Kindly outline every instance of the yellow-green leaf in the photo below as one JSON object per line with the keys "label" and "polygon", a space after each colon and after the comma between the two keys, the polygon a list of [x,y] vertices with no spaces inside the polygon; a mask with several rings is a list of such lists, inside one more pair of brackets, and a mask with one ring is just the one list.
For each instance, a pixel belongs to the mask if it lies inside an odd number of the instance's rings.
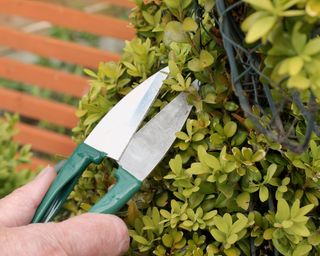
{"label": "yellow-green leaf", "polygon": [[267,240],[271,240],[272,238],[273,233],[275,229],[271,228],[267,229],[266,229],[263,234],[263,238]]}
{"label": "yellow-green leaf", "polygon": [[281,197],[278,201],[277,207],[277,211],[275,216],[276,220],[276,221],[281,223],[282,221],[287,220],[290,218],[290,209],[288,203],[282,198]]}
{"label": "yellow-green leaf", "polygon": [[169,248],[171,247],[173,243],[173,239],[171,235],[167,234],[165,234],[162,238],[163,245],[164,245]]}
{"label": "yellow-green leaf", "polygon": [[201,50],[200,55],[200,61],[203,68],[207,67],[213,64],[214,60],[213,56],[207,51],[205,50]]}
{"label": "yellow-green leaf", "polygon": [[188,18],[185,18],[183,22],[182,27],[184,31],[196,31],[198,27],[197,23],[190,17],[186,17]]}
{"label": "yellow-green leaf", "polygon": [[164,41],[167,45],[168,44],[172,42],[184,43],[188,41],[185,33],[182,28],[182,24],[180,22],[176,21],[171,21],[167,23],[167,24],[164,31]]}
{"label": "yellow-green leaf", "polygon": [[289,78],[288,83],[287,82],[289,88],[295,88],[300,90],[304,90],[309,88],[310,86],[310,79],[301,74],[297,74],[299,75],[292,76]]}
{"label": "yellow-green leaf", "polygon": [[245,39],[247,43],[252,43],[256,41],[264,36],[269,32],[270,32],[273,27],[277,21],[277,17],[273,16],[265,16],[267,17],[263,17],[256,21],[253,25],[249,30],[247,34]]}
{"label": "yellow-green leaf", "polygon": [[268,198],[269,196],[269,192],[267,187],[262,185],[261,187],[260,185],[259,193],[259,197],[261,202],[265,202]]}
{"label": "yellow-green leaf", "polygon": [[309,255],[307,254],[311,251],[312,247],[311,245],[298,245],[294,250],[292,254],[292,256],[300,256]]}
{"label": "yellow-green leaf", "polygon": [[269,0],[258,0],[260,1],[254,0],[245,0],[243,1],[251,5],[256,9],[261,10],[259,9],[269,11],[271,12],[274,8],[271,1]]}
{"label": "yellow-green leaf", "polygon": [[319,0],[308,0],[306,6],[306,11],[310,16],[315,17],[320,15],[320,4]]}
{"label": "yellow-green leaf", "polygon": [[237,124],[235,122],[231,121],[229,121],[229,123],[228,121],[224,127],[224,133],[226,136],[228,138],[233,137],[237,130]]}
{"label": "yellow-green leaf", "polygon": [[225,252],[226,256],[240,256],[241,254],[240,250],[235,247],[231,247],[233,248],[224,249],[224,254]]}
{"label": "yellow-green leaf", "polygon": [[298,74],[301,70],[303,66],[304,62],[302,58],[298,56],[290,58],[288,63],[289,65],[288,70],[290,75],[293,76]]}
{"label": "yellow-green leaf", "polygon": [[179,7],[180,1],[176,0],[164,0],[164,3],[170,8],[177,9]]}
{"label": "yellow-green leaf", "polygon": [[249,208],[250,200],[250,194],[247,192],[243,192],[237,196],[236,201],[237,205],[243,209],[246,210]]}
{"label": "yellow-green leaf", "polygon": [[215,240],[222,243],[225,242],[225,237],[224,233],[223,233],[219,230],[215,228],[212,228],[210,231],[211,234]]}
{"label": "yellow-green leaf", "polygon": [[317,38],[313,39],[312,39],[307,43],[303,51],[303,54],[311,56],[319,53],[320,51],[320,37]]}
{"label": "yellow-green leaf", "polygon": [[191,71],[198,72],[202,71],[203,69],[203,67],[199,59],[198,58],[194,58],[188,62],[188,67]]}
{"label": "yellow-green leaf", "polygon": [[320,244],[320,235],[319,231],[316,231],[316,232],[312,234],[308,237],[308,241],[311,245],[316,246]]}

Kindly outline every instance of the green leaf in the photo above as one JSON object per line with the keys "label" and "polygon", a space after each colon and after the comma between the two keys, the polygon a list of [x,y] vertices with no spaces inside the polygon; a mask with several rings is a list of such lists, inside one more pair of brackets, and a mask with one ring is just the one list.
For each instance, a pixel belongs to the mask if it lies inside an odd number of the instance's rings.
{"label": "green leaf", "polygon": [[271,1],[269,0],[258,0],[260,1],[252,0],[245,0],[243,1],[251,5],[256,9],[260,10],[264,10],[272,12],[274,8]]}
{"label": "green leaf", "polygon": [[277,207],[277,211],[275,217],[277,222],[281,223],[282,221],[290,219],[290,209],[288,203],[282,198],[281,197],[278,201]]}
{"label": "green leaf", "polygon": [[291,219],[293,219],[299,214],[300,206],[300,201],[298,198],[297,201],[296,199],[292,205],[291,210]]}
{"label": "green leaf", "polygon": [[83,70],[85,74],[89,75],[90,77],[95,78],[97,79],[98,77],[96,73],[90,70],[85,68],[84,70]]}
{"label": "green leaf", "polygon": [[171,248],[173,243],[173,239],[171,235],[170,234],[166,234],[162,236],[162,240],[163,244],[164,245],[169,248]]}
{"label": "green leaf", "polygon": [[196,31],[198,27],[197,23],[190,17],[186,17],[188,18],[185,18],[183,22],[182,27],[184,31]]}
{"label": "green leaf", "polygon": [[305,224],[306,223],[296,223],[285,231],[289,232],[288,233],[290,232],[297,235],[304,237],[308,237],[310,234],[309,230],[308,229]]}
{"label": "green leaf", "polygon": [[313,204],[309,204],[309,205],[304,206],[301,208],[300,208],[298,213],[296,217],[299,216],[303,216],[310,212],[314,207],[314,206]]}
{"label": "green leaf", "polygon": [[238,106],[235,102],[231,101],[228,101],[224,103],[224,108],[227,110],[232,112],[238,110],[239,108],[239,104]]}
{"label": "green leaf", "polygon": [[240,218],[233,224],[231,229],[233,233],[238,233],[246,228],[246,226],[248,223],[248,219],[245,217],[241,217],[243,218]]}
{"label": "green leaf", "polygon": [[263,160],[265,158],[266,154],[265,150],[261,149],[260,149],[256,151],[253,155],[251,159],[251,161],[256,162]]}
{"label": "green leaf", "polygon": [[224,252],[226,256],[240,256],[241,254],[240,250],[235,247],[231,247],[233,248],[224,249],[223,253]]}
{"label": "green leaf", "polygon": [[263,238],[267,240],[271,240],[273,235],[274,229],[273,228],[269,228],[265,230],[263,234]]}
{"label": "green leaf", "polygon": [[225,241],[225,234],[219,230],[215,228],[211,228],[213,229],[210,229],[210,232],[214,239],[219,242],[224,243]]}
{"label": "green leaf", "polygon": [[150,13],[146,11],[142,11],[142,14],[144,18],[150,25],[154,25],[155,23],[154,16],[150,14]]}
{"label": "green leaf", "polygon": [[147,239],[139,235],[134,235],[132,236],[134,240],[141,244],[145,245],[149,245],[149,243]]}
{"label": "green leaf", "polygon": [[200,163],[192,163],[191,167],[190,168],[186,170],[186,173],[193,175],[200,175],[208,173],[210,173],[210,169],[206,166]]}
{"label": "green leaf", "polygon": [[[229,232],[229,228],[228,224],[221,216],[217,215],[218,216],[215,216],[213,220],[214,220],[214,223],[217,228],[222,232],[226,234]],[[231,225],[230,226],[231,228]]]}
{"label": "green leaf", "polygon": [[229,213],[225,213],[223,216],[223,221],[227,224],[228,228],[228,232],[229,231],[232,225],[232,217]]}
{"label": "green leaf", "polygon": [[236,201],[237,205],[243,209],[246,210],[249,208],[250,202],[250,194],[247,192],[243,192],[237,196]]}
{"label": "green leaf", "polygon": [[235,122],[231,121],[230,121],[226,123],[224,127],[224,133],[226,136],[228,138],[233,137],[237,130],[237,124]]}
{"label": "green leaf", "polygon": [[311,56],[319,53],[320,51],[320,37],[317,38],[313,39],[312,39],[307,43],[303,51],[303,54]]}
{"label": "green leaf", "polygon": [[237,234],[234,234],[234,233],[230,235],[227,239],[228,244],[234,244],[238,239],[238,238]]}
{"label": "green leaf", "polygon": [[252,150],[251,148],[243,147],[242,146],[241,152],[244,159],[249,161],[249,159],[250,161],[253,155]]}
{"label": "green leaf", "polygon": [[312,234],[308,237],[308,241],[311,245],[316,246],[320,244],[320,235],[319,231],[316,231],[316,232]]}
{"label": "green leaf", "polygon": [[268,200],[269,196],[269,192],[267,187],[262,185],[261,187],[260,185],[259,194],[259,198],[261,202],[264,202]]}
{"label": "green leaf", "polygon": [[220,161],[215,157],[209,154],[207,154],[204,156],[204,160],[207,165],[215,171],[219,170],[221,168]]}
{"label": "green leaf", "polygon": [[315,17],[320,15],[320,4],[318,0],[310,0],[308,1],[307,2],[306,7],[306,11],[310,16]]}
{"label": "green leaf", "polygon": [[185,32],[183,30],[182,25],[180,22],[176,21],[171,21],[167,23],[164,32],[164,41],[166,44],[170,44],[171,42],[184,43],[188,42]]}
{"label": "green leaf", "polygon": [[253,25],[249,30],[247,34],[245,39],[247,43],[252,43],[256,41],[264,36],[269,32],[270,32],[273,27],[277,21],[277,17],[273,16],[265,16],[267,17],[263,17],[256,21]]}
{"label": "green leaf", "polygon": [[188,67],[191,71],[198,72],[202,71],[203,69],[203,68],[202,64],[198,58],[194,58],[188,62]]}
{"label": "green leaf", "polygon": [[296,74],[300,73],[300,72],[303,67],[304,62],[303,59],[299,56],[294,57],[290,58],[288,63],[289,65],[288,67],[289,73],[291,76],[298,75]]}
{"label": "green leaf", "polygon": [[297,74],[299,75],[292,76],[289,78],[288,83],[287,82],[289,88],[295,88],[300,90],[304,90],[309,88],[310,86],[310,80],[308,78],[301,74]]}
{"label": "green leaf", "polygon": [[203,217],[203,220],[209,220],[213,218],[213,217],[217,215],[217,210],[212,210],[212,211],[205,213]]}
{"label": "green leaf", "polygon": [[267,172],[267,173],[265,177],[265,181],[266,183],[270,182],[270,181],[275,173],[277,169],[277,165],[276,164],[272,164],[268,167]]}
{"label": "green leaf", "polygon": [[297,54],[300,54],[303,50],[306,44],[307,38],[305,34],[299,31],[301,27],[301,23],[296,23],[294,27],[293,32],[291,38],[291,42],[294,49]]}
{"label": "green leaf", "polygon": [[284,221],[281,223],[283,228],[287,229],[293,226],[293,222],[291,220],[288,220]]}
{"label": "green leaf", "polygon": [[176,157],[175,158],[170,160],[169,163],[169,165],[172,171],[177,174],[178,172],[179,174],[182,168],[182,159],[180,155],[176,155]]}
{"label": "green leaf", "polygon": [[164,2],[169,8],[176,9],[179,7],[180,1],[174,0],[164,0]]}
{"label": "green leaf", "polygon": [[178,76],[176,75],[180,73],[180,71],[177,65],[174,61],[170,60],[169,60],[168,64],[170,72],[170,73],[173,77]]}
{"label": "green leaf", "polygon": [[292,256],[301,256],[308,255],[308,253],[312,250],[312,246],[310,245],[298,245],[294,250],[292,254]]}
{"label": "green leaf", "polygon": [[256,12],[255,12],[246,18],[241,25],[242,30],[244,31],[248,31],[253,25],[256,21],[263,17],[269,16],[269,14],[263,11],[258,11]]}
{"label": "green leaf", "polygon": [[180,140],[188,141],[190,139],[188,135],[186,133],[179,131],[181,132],[176,132],[176,134],[175,134],[177,138],[182,139]]}
{"label": "green leaf", "polygon": [[207,51],[205,50],[201,50],[200,55],[200,59],[199,57],[202,67],[204,68],[208,67],[213,64],[214,60],[213,56]]}

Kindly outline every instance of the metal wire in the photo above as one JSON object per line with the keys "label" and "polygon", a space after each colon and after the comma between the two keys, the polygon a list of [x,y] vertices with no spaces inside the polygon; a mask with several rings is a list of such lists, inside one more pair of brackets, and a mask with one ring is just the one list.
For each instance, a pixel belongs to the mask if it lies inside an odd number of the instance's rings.
{"label": "metal wire", "polygon": [[[260,71],[263,64],[258,51],[262,45],[257,45],[251,49],[243,45],[244,37],[238,25],[234,20],[231,14],[237,8],[244,3],[242,1],[238,1],[231,5],[226,7],[224,0],[217,0],[216,4],[218,19],[213,11],[212,16],[219,28],[230,67],[231,78],[234,91],[239,100],[239,103],[245,115],[251,119],[258,131],[264,134],[272,140],[281,144],[292,152],[299,153],[303,152],[307,147],[313,131],[319,136],[320,134],[316,121],[316,114],[319,109],[314,95],[310,92],[309,102],[303,103],[301,93],[292,89],[289,90],[283,86],[284,81],[278,84],[274,84],[271,79]],[[292,102],[298,107],[302,118],[290,115]],[[305,130],[303,136],[297,136],[296,132],[296,128],[300,125],[302,120],[305,126]],[[276,90],[281,97],[275,97],[271,94]],[[253,112],[253,107],[259,110],[259,113]]]}

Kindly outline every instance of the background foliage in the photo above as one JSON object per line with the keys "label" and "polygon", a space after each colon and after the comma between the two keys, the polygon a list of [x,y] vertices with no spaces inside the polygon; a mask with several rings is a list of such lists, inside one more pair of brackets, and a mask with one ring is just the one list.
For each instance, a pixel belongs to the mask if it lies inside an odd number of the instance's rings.
{"label": "background foliage", "polygon": [[[319,255],[320,247],[319,218],[317,214],[320,195],[319,191],[320,149],[319,138],[313,135],[309,147],[303,154],[297,155],[255,131],[254,126],[243,114],[231,83],[229,69],[218,26],[213,18],[215,12],[215,2],[211,0],[194,1],[190,0],[136,0],[137,7],[131,12],[131,20],[138,32],[138,38],[126,43],[121,61],[117,63],[100,63],[97,73],[85,70],[92,77],[90,91],[81,100],[77,114],[81,118],[78,126],[73,130],[75,141],[82,142],[102,116],[137,84],[164,66],[169,65],[170,73],[147,118],[151,117],[156,113],[180,91],[190,92],[189,100],[195,107],[182,131],[176,134],[177,140],[166,156],[144,183],[142,188],[119,214],[129,224],[132,241],[129,254],[136,255],[288,255],[292,256]],[[319,69],[318,60],[320,51],[317,34],[312,33],[318,28],[320,8],[317,0],[245,0],[244,12],[234,14],[246,35],[246,43],[259,45],[259,54],[264,60],[264,72],[276,82],[285,77],[286,85],[282,90],[289,88],[303,89],[307,98],[312,91],[319,99]],[[90,166],[85,172],[65,205],[66,211],[60,215],[60,219],[86,211],[102,196],[114,181],[112,174],[116,164],[106,159],[99,167]],[[299,119],[300,114],[296,106],[289,105],[287,115]],[[202,83],[198,93],[193,91],[189,85],[196,78]],[[304,122],[295,133],[303,132]],[[275,95],[279,87],[275,86],[272,91]],[[228,5],[238,1],[227,0]]]}
{"label": "background foliage", "polygon": [[21,168],[21,164],[29,162],[31,155],[30,150],[30,146],[27,145],[22,147],[18,145],[18,143],[13,141],[13,137],[16,132],[14,126],[18,120],[18,116],[11,116],[5,113],[4,116],[0,118],[0,198],[1,198],[13,191],[15,189],[26,183],[32,179],[36,173],[24,168],[18,171],[17,170],[19,165]]}

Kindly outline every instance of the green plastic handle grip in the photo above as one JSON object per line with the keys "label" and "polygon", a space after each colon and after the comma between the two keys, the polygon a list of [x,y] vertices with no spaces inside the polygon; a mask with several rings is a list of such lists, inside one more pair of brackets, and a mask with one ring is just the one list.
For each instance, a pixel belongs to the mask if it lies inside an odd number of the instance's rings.
{"label": "green plastic handle grip", "polygon": [[129,173],[126,170],[119,166],[115,173],[115,176],[117,180],[116,184],[108,191],[106,195],[101,198],[88,212],[100,213],[111,214],[115,213],[123,207],[132,197],[140,188],[142,183],[141,181],[137,179]]}
{"label": "green plastic handle grip", "polygon": [[84,143],[78,145],[71,156],[59,172],[56,178],[50,187],[38,208],[33,218],[32,223],[36,223],[43,222],[45,217],[53,202],[58,199],[62,202],[67,198],[79,178],[88,165],[91,163],[99,164],[106,157],[105,153],[99,151]]}

